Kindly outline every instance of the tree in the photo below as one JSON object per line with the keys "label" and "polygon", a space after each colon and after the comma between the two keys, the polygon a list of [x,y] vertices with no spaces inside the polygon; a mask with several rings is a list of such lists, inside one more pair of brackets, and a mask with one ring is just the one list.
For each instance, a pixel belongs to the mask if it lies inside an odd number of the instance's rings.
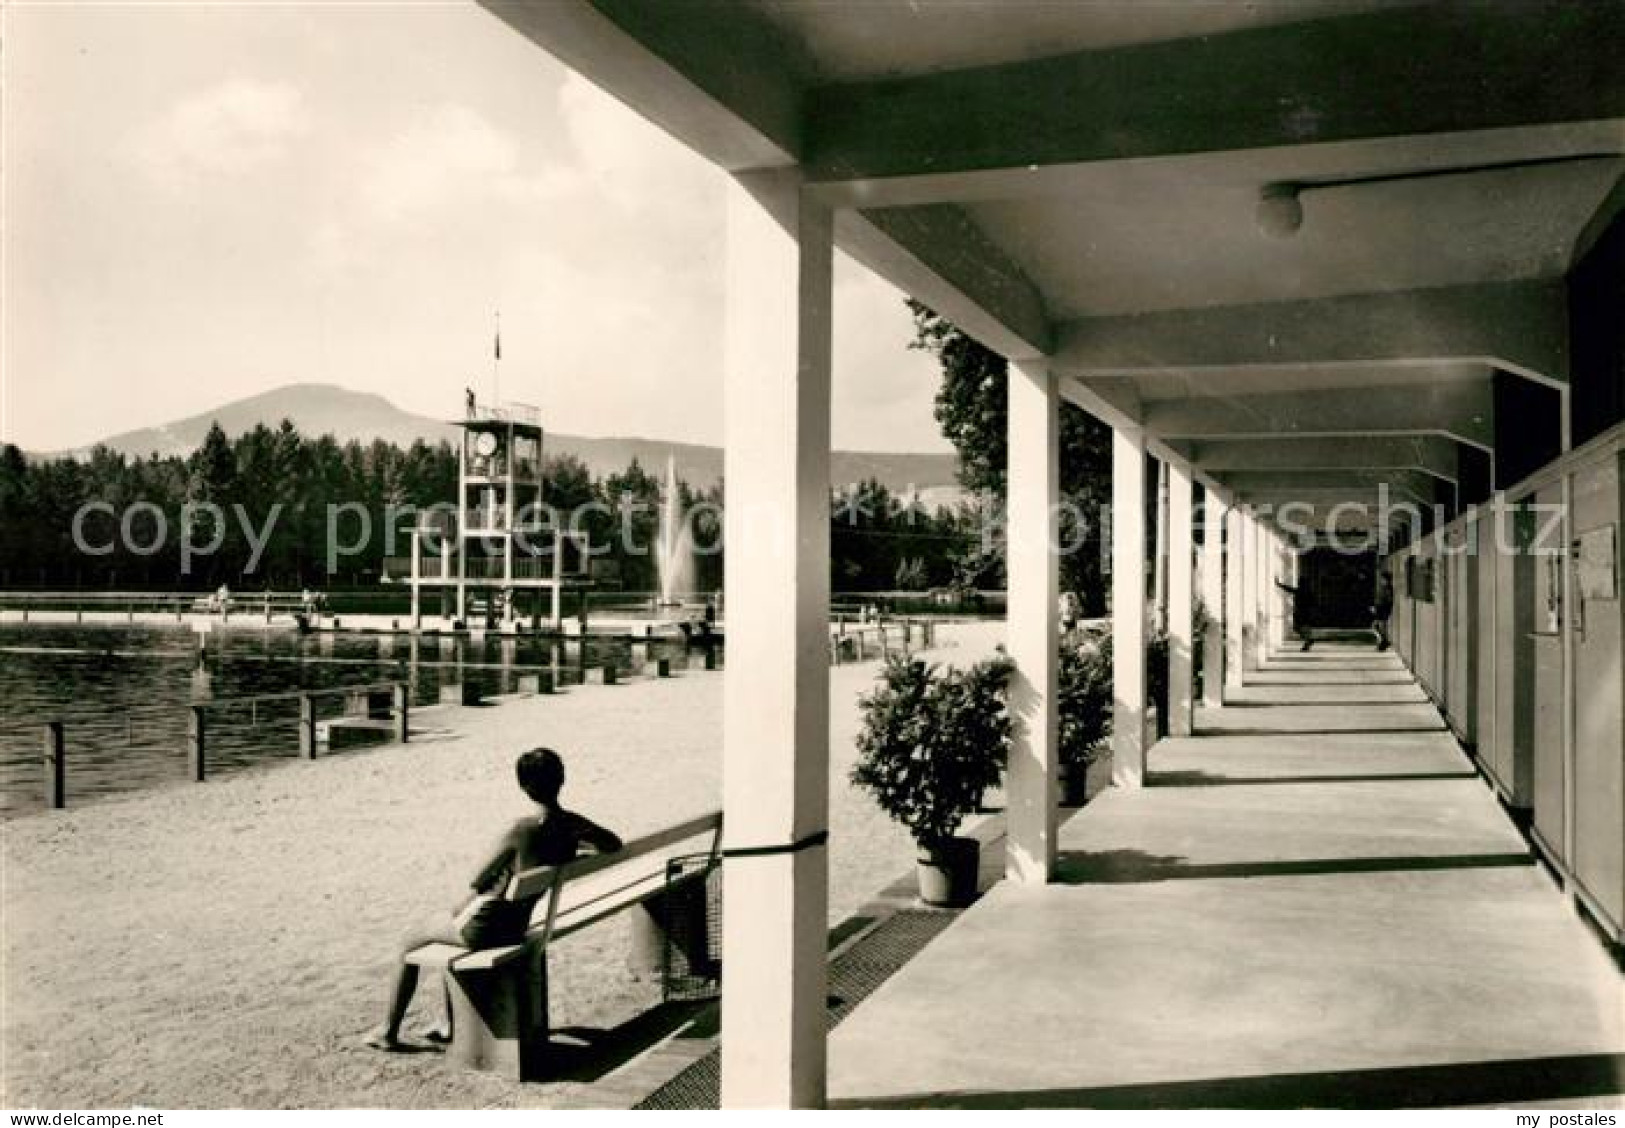
{"label": "tree", "polygon": [[635,456],[626,470],[603,479],[601,485],[602,501],[615,515],[616,526],[610,532],[611,543],[608,558],[618,564],[622,584],[629,590],[657,590],[660,583],[655,551],[657,544],[662,485],[643,468]]}
{"label": "tree", "polygon": [[[203,444],[192,456],[188,500],[211,503],[227,514],[231,505],[241,500],[237,460],[231,444],[219,423],[215,422],[211,426]],[[219,549],[201,562],[202,573],[211,584],[217,579],[235,574],[238,557],[234,523],[205,509],[194,514],[194,527],[178,532],[196,545],[219,544]]]}
{"label": "tree", "polygon": [[[935,400],[935,415],[944,435],[959,453],[959,484],[974,494],[984,495],[982,521],[990,520],[989,508],[1002,512],[1007,492],[1008,361],[974,340],[928,307],[909,299],[917,336],[912,346],[932,352],[942,365],[942,382]],[[1064,506],[1061,519],[1061,588],[1077,592],[1087,616],[1104,613],[1102,507],[1110,501],[1110,427],[1072,405],[1063,403],[1060,418],[1060,487]],[[977,587],[1003,574],[1004,542],[1002,529],[994,525],[987,554],[975,545],[959,558],[960,583]]]}

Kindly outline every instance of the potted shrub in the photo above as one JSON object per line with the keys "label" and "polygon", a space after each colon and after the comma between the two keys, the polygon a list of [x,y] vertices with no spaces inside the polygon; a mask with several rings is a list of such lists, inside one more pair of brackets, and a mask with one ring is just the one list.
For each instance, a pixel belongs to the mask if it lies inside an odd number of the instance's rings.
{"label": "potted shrub", "polygon": [[1113,707],[1113,684],[1111,638],[1109,633],[1102,638],[1077,645],[1062,645],[1058,680],[1059,748],[1063,804],[1080,807],[1086,800],[1088,768],[1105,755],[1105,742],[1111,731]]}
{"label": "potted shrub", "polygon": [[884,665],[877,688],[859,702],[863,720],[851,782],[870,793],[882,810],[909,831],[919,850],[920,897],[930,905],[963,905],[975,896],[980,843],[956,833],[964,817],[975,811],[985,790],[999,783],[1007,758],[1012,722],[1006,706],[1006,691],[1013,664],[1005,657],[986,660],[968,669],[943,669],[916,659],[893,657]]}

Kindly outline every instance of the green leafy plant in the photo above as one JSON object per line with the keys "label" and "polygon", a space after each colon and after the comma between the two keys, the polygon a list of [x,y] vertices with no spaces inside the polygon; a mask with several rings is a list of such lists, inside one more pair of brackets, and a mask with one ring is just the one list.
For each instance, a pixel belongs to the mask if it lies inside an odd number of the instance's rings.
{"label": "green leafy plant", "polygon": [[1074,645],[1062,645],[1058,680],[1059,754],[1062,765],[1085,768],[1106,754],[1105,743],[1111,732],[1113,705],[1112,639],[1109,633],[1097,641]]}
{"label": "green leafy plant", "polygon": [[976,810],[985,790],[998,784],[1007,761],[1012,722],[1007,706],[1007,688],[1014,664],[1006,657],[985,660],[967,669],[943,669],[916,659],[892,657],[883,668],[877,688],[859,701],[863,722],[858,741],[859,756],[849,778],[857,786],[869,792],[885,813],[906,828],[923,849],[932,850],[952,838],[965,816]]}

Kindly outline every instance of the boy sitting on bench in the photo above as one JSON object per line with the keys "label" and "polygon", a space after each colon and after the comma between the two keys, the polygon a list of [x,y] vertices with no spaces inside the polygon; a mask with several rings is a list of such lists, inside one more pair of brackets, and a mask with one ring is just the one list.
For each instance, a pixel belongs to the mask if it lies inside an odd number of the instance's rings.
{"label": "boy sitting on bench", "polygon": [[[551,749],[537,748],[521,754],[515,767],[519,786],[539,807],[538,815],[518,820],[503,836],[493,854],[472,881],[472,896],[446,919],[410,937],[402,944],[402,956],[428,943],[447,943],[474,949],[506,946],[523,942],[538,896],[511,901],[504,897],[511,876],[533,868],[566,864],[583,853],[612,853],[622,848],[619,836],[558,804],[565,774],[562,759]],[[392,990],[386,1022],[366,1035],[366,1046],[392,1053],[412,1048],[400,1039],[400,1028],[416,987],[419,968],[402,961]],[[445,1026],[424,1031],[424,1038],[438,1044],[450,1043],[451,1021],[449,1004]]]}

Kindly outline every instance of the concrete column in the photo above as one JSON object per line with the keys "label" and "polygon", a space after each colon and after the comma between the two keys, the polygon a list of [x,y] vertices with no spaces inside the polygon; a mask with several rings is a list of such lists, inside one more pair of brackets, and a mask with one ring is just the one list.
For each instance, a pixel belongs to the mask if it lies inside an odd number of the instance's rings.
{"label": "concrete column", "polygon": [[[1284,644],[1295,606],[1296,600],[1278,588],[1274,588],[1275,620],[1270,638],[1273,645],[1278,647]],[[1296,587],[1297,579],[1293,556],[1283,535],[1275,531],[1272,535],[1273,559],[1275,560],[1277,577],[1281,582]]]}
{"label": "concrete column", "polygon": [[1222,706],[1222,687],[1227,674],[1225,663],[1227,620],[1225,604],[1224,561],[1223,543],[1228,510],[1209,489],[1205,494],[1203,514],[1202,581],[1201,598],[1209,623],[1202,640],[1204,673],[1202,703],[1209,708]]}
{"label": "concrete column", "polygon": [[[1277,533],[1275,542],[1281,580],[1296,589],[1300,583],[1296,554],[1283,535]],[[1295,612],[1297,599],[1277,589],[1276,594],[1277,619],[1272,639],[1277,646],[1284,644],[1290,623]]]}
{"label": "concrete column", "polygon": [[1169,554],[1168,564],[1169,730],[1170,736],[1189,736],[1192,730],[1194,656],[1193,615],[1193,563],[1192,481],[1189,468],[1168,463],[1164,470],[1167,487],[1168,536]]}
{"label": "concrete column", "polygon": [[1158,459],[1152,463],[1155,479],[1156,508],[1153,540],[1152,621],[1154,632],[1166,633],[1168,626],[1169,600],[1169,554],[1170,538],[1169,481],[1170,465]]}
{"label": "concrete column", "polygon": [[785,172],[741,175],[729,187],[726,204],[724,367],[725,475],[730,484],[725,519],[728,622],[723,721],[725,843],[730,849],[757,851],[724,862],[724,963],[728,970],[722,1005],[722,1107],[816,1107],[824,1103],[827,903],[828,708],[829,484],[832,221],[828,207],[802,199],[797,176]]}
{"label": "concrete column", "polygon": [[1144,433],[1137,429],[1116,428],[1113,433],[1112,502],[1112,611],[1114,687],[1113,784],[1120,787],[1141,787],[1146,761],[1145,727],[1147,691],[1146,641],[1147,611],[1146,584],[1146,466]]}
{"label": "concrete column", "polygon": [[1008,446],[1008,579],[1007,650],[1017,666],[1009,700],[1018,725],[1011,746],[1006,785],[1007,821],[1007,876],[1016,881],[1043,884],[1052,876],[1056,853],[1058,752],[1057,675],[1058,534],[1059,466],[1059,400],[1057,380],[1042,362],[1011,364],[1009,372]]}
{"label": "concrete column", "polygon": [[410,605],[410,621],[414,631],[421,628],[421,565],[420,556],[422,547],[420,530],[414,528],[409,535],[409,549],[411,556],[409,581],[411,586]]}
{"label": "concrete column", "polygon": [[1255,515],[1254,520],[1253,558],[1258,563],[1254,572],[1253,663],[1260,668],[1267,659],[1269,652],[1267,640],[1269,612],[1268,604],[1273,574],[1271,556],[1268,545],[1268,534],[1263,519]]}
{"label": "concrete column", "polygon": [[1232,505],[1226,514],[1224,547],[1226,562],[1224,604],[1224,645],[1225,649],[1224,684],[1231,687],[1242,685],[1245,660],[1245,600],[1246,562],[1245,558],[1246,516],[1242,508]]}
{"label": "concrete column", "polygon": [[1249,509],[1243,511],[1241,552],[1243,585],[1241,594],[1243,662],[1243,673],[1255,665],[1257,657],[1258,577],[1260,565],[1258,550],[1258,525],[1255,515]]}
{"label": "concrete column", "polygon": [[1275,531],[1266,525],[1263,531],[1266,566],[1265,580],[1267,584],[1263,592],[1263,606],[1264,617],[1262,637],[1267,652],[1275,650],[1282,640],[1281,629],[1281,612],[1285,595],[1275,584],[1284,579],[1279,546]]}

